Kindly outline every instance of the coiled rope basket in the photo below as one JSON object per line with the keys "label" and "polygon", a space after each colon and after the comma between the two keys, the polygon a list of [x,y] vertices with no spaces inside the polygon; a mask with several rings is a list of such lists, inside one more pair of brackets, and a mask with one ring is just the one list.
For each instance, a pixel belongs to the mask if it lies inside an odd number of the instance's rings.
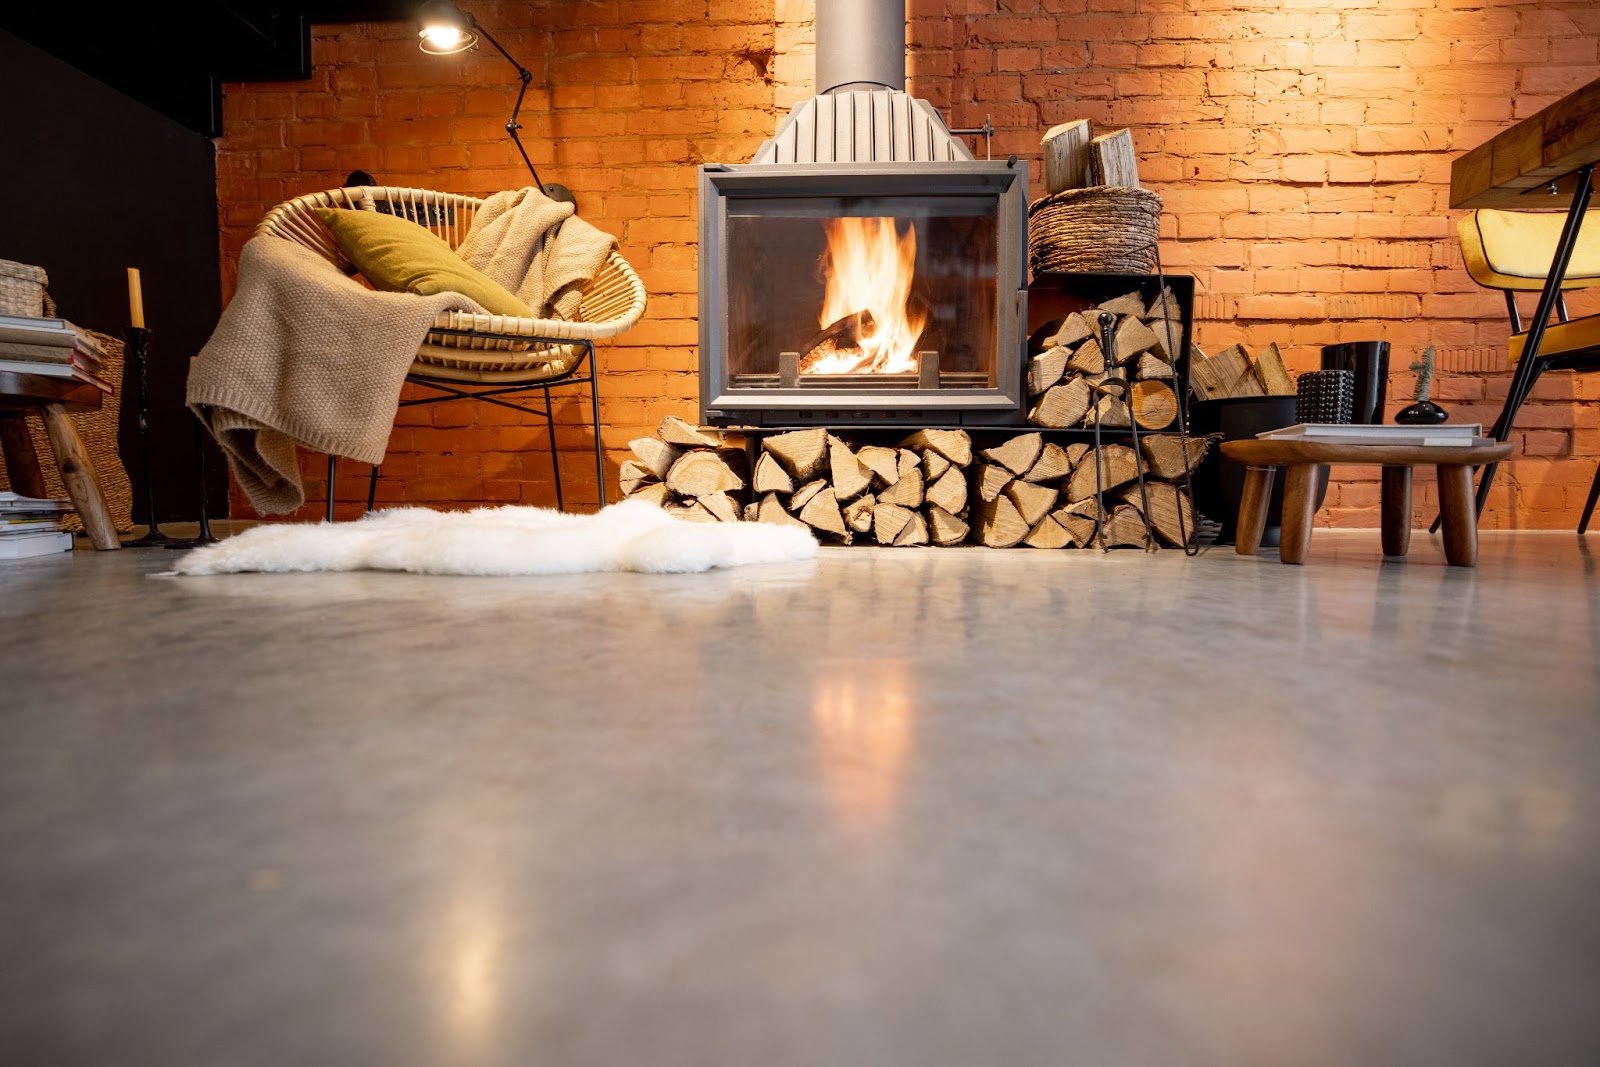
{"label": "coiled rope basket", "polygon": [[1035,201],[1029,208],[1029,251],[1033,272],[1091,272],[1145,274],[1155,271],[1162,200],[1151,190],[1106,186],[1064,190]]}

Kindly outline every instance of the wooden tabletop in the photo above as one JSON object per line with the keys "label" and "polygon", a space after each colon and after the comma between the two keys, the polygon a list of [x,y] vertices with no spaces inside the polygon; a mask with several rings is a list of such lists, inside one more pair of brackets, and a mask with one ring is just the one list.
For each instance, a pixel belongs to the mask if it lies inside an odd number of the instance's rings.
{"label": "wooden tabletop", "polygon": [[99,410],[104,395],[100,389],[78,379],[0,371],[0,410],[26,410],[52,403],[63,404],[68,411]]}
{"label": "wooden tabletop", "polygon": [[1222,443],[1222,451],[1228,458],[1248,464],[1275,465],[1302,463],[1329,464],[1348,463],[1393,466],[1436,465],[1479,465],[1504,459],[1513,451],[1513,444],[1509,442],[1470,446],[1370,445],[1286,439],[1257,439]]}
{"label": "wooden tabletop", "polygon": [[[1570,206],[1575,170],[1587,163],[1600,162],[1600,80],[1594,81],[1495,136],[1491,140],[1457,158],[1451,165],[1451,208],[1495,208],[1520,210],[1565,209]],[[1555,181],[1558,189],[1553,195],[1547,188]]]}

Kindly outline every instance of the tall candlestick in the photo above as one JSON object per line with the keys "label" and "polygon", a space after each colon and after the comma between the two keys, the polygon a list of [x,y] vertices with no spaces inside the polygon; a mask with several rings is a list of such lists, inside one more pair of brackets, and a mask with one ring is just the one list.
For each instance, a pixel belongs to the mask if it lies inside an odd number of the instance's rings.
{"label": "tall candlestick", "polygon": [[128,267],[127,273],[131,325],[135,328],[144,328],[145,323],[140,272],[138,268]]}

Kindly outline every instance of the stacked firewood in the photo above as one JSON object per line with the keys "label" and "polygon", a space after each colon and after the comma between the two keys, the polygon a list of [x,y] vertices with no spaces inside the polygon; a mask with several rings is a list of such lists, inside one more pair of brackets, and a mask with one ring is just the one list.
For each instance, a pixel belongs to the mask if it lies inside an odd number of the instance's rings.
{"label": "stacked firewood", "polygon": [[[1135,420],[1143,430],[1167,429],[1177,418],[1174,357],[1183,336],[1180,308],[1169,288],[1146,304],[1138,292],[1129,293],[1092,308],[1068,315],[1028,364],[1029,423],[1051,429],[1090,426],[1125,429]],[[1109,312],[1117,319],[1110,333],[1109,353],[1098,319],[1102,312]],[[1127,392],[1101,387],[1112,376],[1128,382]]]}
{"label": "stacked firewood", "polygon": [[894,444],[852,444],[822,428],[795,430],[763,438],[747,478],[744,454],[677,419],[667,419],[656,436],[630,443],[636,459],[623,464],[623,495],[650,500],[683,517],[703,521],[754,521],[803,526],[837,543],[873,542],[891,546],[979,544],[991,547],[1095,547],[1100,525],[1108,546],[1145,546],[1147,513],[1156,543],[1178,547],[1195,531],[1195,515],[1187,495],[1177,483],[1199,463],[1207,443],[1158,433],[1142,439],[1139,453],[1128,443],[1106,443],[1098,451],[1087,443],[1047,441],[1042,433],[992,434],[993,446],[977,449],[967,431],[925,428]]}
{"label": "stacked firewood", "polygon": [[1245,347],[1238,343],[1210,357],[1193,344],[1190,349],[1189,381],[1192,394],[1199,400],[1270,395],[1296,395],[1296,382],[1288,372],[1276,343],[1271,343],[1253,359]]}

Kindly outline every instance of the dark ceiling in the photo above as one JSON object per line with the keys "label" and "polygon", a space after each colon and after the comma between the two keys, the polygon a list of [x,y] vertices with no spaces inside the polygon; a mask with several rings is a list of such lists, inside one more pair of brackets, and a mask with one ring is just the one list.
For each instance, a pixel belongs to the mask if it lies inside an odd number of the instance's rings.
{"label": "dark ceiling", "polygon": [[418,1],[273,3],[226,0],[216,3],[107,5],[102,12],[66,20],[50,4],[0,4],[0,27],[206,136],[221,135],[221,84],[226,81],[287,80],[310,77],[310,26],[314,23],[403,20],[411,18]]}

